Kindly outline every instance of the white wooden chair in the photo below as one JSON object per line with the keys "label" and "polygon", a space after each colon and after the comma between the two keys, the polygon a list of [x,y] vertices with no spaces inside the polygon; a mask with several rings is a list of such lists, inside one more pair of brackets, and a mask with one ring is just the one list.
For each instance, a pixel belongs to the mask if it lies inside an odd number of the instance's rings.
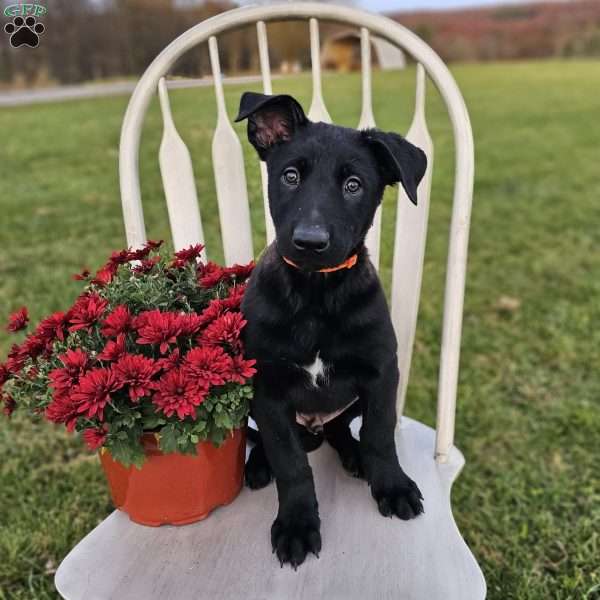
{"label": "white wooden chair", "polygon": [[[472,132],[465,104],[453,77],[436,53],[408,29],[384,17],[340,6],[304,2],[236,9],[195,25],[164,49],[144,73],[133,94],[123,123],[120,150],[120,183],[128,245],[138,247],[146,240],[139,185],[138,154],[143,119],[151,99],[158,89],[164,124],[164,133],[159,157],[174,244],[177,249],[204,240],[189,152],[176,131],[170,112],[165,76],[181,54],[208,40],[218,109],[212,152],[225,262],[248,262],[253,253],[242,146],[230,123],[225,106],[218,52],[218,35],[240,26],[256,26],[265,94],[271,91],[266,21],[294,19],[310,20],[313,96],[309,114],[313,120],[331,121],[321,94],[318,20],[334,21],[360,29],[362,45],[362,111],[359,128],[376,125],[371,107],[370,34],[384,38],[410,55],[417,61],[416,108],[407,137],[427,153],[430,167],[418,191],[418,208],[407,202],[399,188],[392,285],[392,315],[398,339],[401,382],[398,394],[398,415],[402,414],[417,318],[433,161],[433,147],[425,119],[425,76],[431,77],[447,106],[455,138],[455,182],[447,268],[439,378],[436,431],[404,416],[397,427],[397,450],[405,471],[417,480],[424,496],[425,515],[408,522],[381,518],[364,482],[347,476],[327,444],[310,454],[322,519],[323,550],[320,559],[310,556],[296,573],[290,568],[281,569],[271,554],[269,528],[276,512],[276,493],[274,485],[256,492],[245,489],[234,503],[218,510],[205,521],[183,527],[149,528],[132,523],[126,515],[116,510],[69,553],[56,573],[55,584],[61,595],[69,600],[100,600],[293,599],[344,598],[438,600],[478,600],[485,597],[486,587],[482,573],[459,532],[451,512],[450,489],[465,461],[453,442],[459,351],[474,166]],[[367,239],[375,265],[379,262],[380,213]],[[273,239],[272,223],[267,215],[267,238]],[[264,192],[265,168],[261,166]]]}

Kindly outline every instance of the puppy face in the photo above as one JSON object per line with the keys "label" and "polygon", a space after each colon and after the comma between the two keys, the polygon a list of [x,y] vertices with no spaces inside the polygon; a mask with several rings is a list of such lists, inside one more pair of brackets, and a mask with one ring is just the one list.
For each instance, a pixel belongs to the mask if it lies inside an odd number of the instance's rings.
{"label": "puppy face", "polygon": [[276,243],[279,253],[308,271],[334,266],[343,262],[363,241],[382,197],[385,186],[400,182],[413,203],[417,202],[416,188],[426,169],[426,158],[423,152],[396,134],[372,130],[359,131],[327,124],[309,122],[298,102],[288,95],[269,96],[247,92],[242,97],[237,121],[248,118],[248,138],[267,165],[270,209],[276,231]]}

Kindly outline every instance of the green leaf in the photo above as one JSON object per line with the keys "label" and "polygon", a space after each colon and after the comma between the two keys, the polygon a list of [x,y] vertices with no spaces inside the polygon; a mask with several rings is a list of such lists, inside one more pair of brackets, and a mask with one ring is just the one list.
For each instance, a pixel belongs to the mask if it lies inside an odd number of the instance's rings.
{"label": "green leaf", "polygon": [[148,416],[144,416],[142,421],[143,425],[143,429],[147,431],[153,430],[160,426],[165,424],[166,420],[158,415],[150,415]]}
{"label": "green leaf", "polygon": [[159,446],[162,451],[166,453],[170,453],[178,451],[178,433],[175,428],[173,424],[169,424],[160,430],[159,439]]}
{"label": "green leaf", "polygon": [[129,466],[133,464],[140,469],[145,460],[145,455],[142,447],[138,439],[131,438],[126,440],[111,437],[107,443],[107,446],[110,451],[113,458],[125,466]]}

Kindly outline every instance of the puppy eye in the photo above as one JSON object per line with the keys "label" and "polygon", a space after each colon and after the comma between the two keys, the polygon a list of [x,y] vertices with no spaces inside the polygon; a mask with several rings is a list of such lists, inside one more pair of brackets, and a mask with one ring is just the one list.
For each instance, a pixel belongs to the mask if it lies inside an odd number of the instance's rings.
{"label": "puppy eye", "polygon": [[300,175],[297,169],[293,167],[289,167],[283,171],[282,178],[283,182],[290,186],[295,187],[300,184]]}
{"label": "puppy eye", "polygon": [[344,185],[344,191],[350,194],[354,195],[360,192],[362,188],[362,184],[359,178],[355,176],[352,176],[347,179]]}

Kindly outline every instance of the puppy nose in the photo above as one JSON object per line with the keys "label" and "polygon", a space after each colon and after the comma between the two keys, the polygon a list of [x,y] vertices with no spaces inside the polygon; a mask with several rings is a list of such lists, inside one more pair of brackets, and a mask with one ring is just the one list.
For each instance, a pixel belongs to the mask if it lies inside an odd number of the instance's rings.
{"label": "puppy nose", "polygon": [[329,247],[330,239],[329,233],[324,229],[320,227],[310,226],[309,227],[300,225],[294,229],[292,241],[296,249],[303,251],[306,250],[311,250],[317,252],[323,252]]}

